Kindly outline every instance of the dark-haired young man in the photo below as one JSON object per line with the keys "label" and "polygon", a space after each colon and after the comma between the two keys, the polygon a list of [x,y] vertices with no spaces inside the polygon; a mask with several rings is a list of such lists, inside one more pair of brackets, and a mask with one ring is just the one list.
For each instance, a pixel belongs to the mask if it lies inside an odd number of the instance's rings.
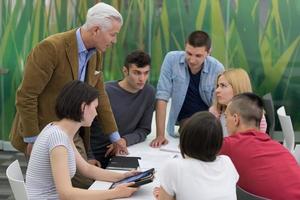
{"label": "dark-haired young man", "polygon": [[[147,82],[149,76],[151,60],[148,54],[139,50],[135,50],[126,57],[123,69],[124,78],[120,81],[112,81],[106,83],[106,89],[115,118],[122,142],[127,146],[144,141],[151,130],[152,114],[153,116],[155,97],[155,89],[149,84]],[[107,159],[105,159],[106,155],[115,154],[113,147],[110,142],[108,137],[102,133],[102,131],[97,121],[94,121],[91,130],[91,145],[95,158],[105,167]]]}
{"label": "dark-haired young man", "polygon": [[162,65],[159,79],[157,87],[156,100],[156,130],[157,134],[155,139],[149,144],[153,147],[158,147],[168,142],[165,137],[165,130],[166,110],[168,101],[171,97],[172,101],[167,128],[167,132],[174,137],[178,136],[174,131],[175,124],[179,124],[181,128],[185,121],[195,113],[201,111],[207,111],[212,103],[212,99],[215,87],[215,81],[218,74],[224,70],[223,65],[216,59],[210,56],[211,42],[209,35],[202,31],[194,31],[189,36],[185,45],[185,51],[172,51],[167,54]]}
{"label": "dark-haired young man", "polygon": [[276,141],[272,140],[268,134],[259,131],[259,126],[263,112],[263,103],[260,97],[251,93],[244,93],[234,97],[227,107],[225,112],[225,116],[229,137],[225,137],[223,143],[220,153],[229,156],[234,164],[240,176],[238,183],[239,186],[245,190],[254,194],[270,199],[300,199],[300,168],[292,154],[283,146]]}

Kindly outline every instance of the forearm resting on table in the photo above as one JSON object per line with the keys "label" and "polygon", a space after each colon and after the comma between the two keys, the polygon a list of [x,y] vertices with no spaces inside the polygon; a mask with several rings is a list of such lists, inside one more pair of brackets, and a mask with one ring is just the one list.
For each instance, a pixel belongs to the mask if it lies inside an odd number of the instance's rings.
{"label": "forearm resting on table", "polygon": [[156,127],[157,131],[156,136],[164,136],[165,131],[165,126],[166,114],[167,102],[164,100],[157,100],[156,107]]}

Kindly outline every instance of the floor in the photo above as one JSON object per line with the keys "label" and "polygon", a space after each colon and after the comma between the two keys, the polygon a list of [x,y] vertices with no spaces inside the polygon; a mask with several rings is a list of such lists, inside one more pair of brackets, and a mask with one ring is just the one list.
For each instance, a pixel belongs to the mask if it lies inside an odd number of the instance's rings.
{"label": "floor", "polygon": [[18,159],[23,172],[23,174],[25,174],[27,163],[23,153],[14,152],[10,151],[4,151],[0,150],[0,200],[12,200],[14,199],[8,180],[6,176],[6,169],[14,160]]}

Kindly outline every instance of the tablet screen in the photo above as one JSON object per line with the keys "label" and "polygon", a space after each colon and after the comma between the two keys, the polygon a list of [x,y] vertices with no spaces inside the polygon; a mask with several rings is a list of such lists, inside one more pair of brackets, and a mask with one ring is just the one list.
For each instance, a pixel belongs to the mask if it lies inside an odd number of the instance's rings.
{"label": "tablet screen", "polygon": [[109,188],[113,188],[115,187],[119,184],[133,182],[135,182],[147,177],[152,176],[154,172],[154,168],[151,169],[140,173],[139,173],[136,175],[129,177],[126,178],[112,184],[113,185]]}

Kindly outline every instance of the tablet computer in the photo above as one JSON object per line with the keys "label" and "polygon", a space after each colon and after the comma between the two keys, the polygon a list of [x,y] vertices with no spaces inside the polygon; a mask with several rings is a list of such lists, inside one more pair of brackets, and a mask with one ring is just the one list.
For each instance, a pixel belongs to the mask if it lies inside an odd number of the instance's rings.
{"label": "tablet computer", "polygon": [[143,172],[139,172],[139,173],[133,176],[128,177],[119,181],[115,182],[111,185],[109,189],[113,189],[114,188],[118,185],[124,183],[134,182],[135,184],[130,187],[138,187],[145,184],[152,182],[154,178],[154,172],[155,172],[154,168],[148,170]]}

